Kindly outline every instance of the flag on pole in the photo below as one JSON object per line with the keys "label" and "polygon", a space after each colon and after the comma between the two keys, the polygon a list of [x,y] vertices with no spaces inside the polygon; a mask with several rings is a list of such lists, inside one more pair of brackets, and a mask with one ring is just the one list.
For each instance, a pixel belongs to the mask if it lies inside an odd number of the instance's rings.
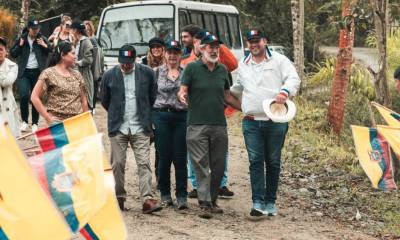
{"label": "flag on pole", "polygon": [[107,202],[103,207],[89,222],[84,228],[80,230],[81,235],[85,237],[86,240],[95,240],[99,239],[103,240],[123,240],[127,239],[127,233],[123,219],[119,209],[114,190],[114,179],[113,175],[111,171],[105,171],[105,183],[107,191]]}
{"label": "flag on pole", "polygon": [[381,135],[379,130],[374,129],[365,127],[357,126],[351,126],[357,155],[359,159],[361,165],[368,177],[371,181],[374,188],[378,188],[382,190],[391,190],[398,189],[396,185],[393,178],[392,158],[390,148],[387,140]]}
{"label": "flag on pole", "polygon": [[[43,153],[58,148],[62,147],[67,144],[74,142],[86,137],[94,135],[98,133],[94,120],[90,112],[86,112],[81,114],[65,120],[61,122],[46,128],[41,129],[35,132],[36,139]],[[112,168],[106,156],[104,156],[103,159],[104,169],[107,170]]]}
{"label": "flag on pole", "polygon": [[28,160],[38,179],[42,187],[53,200],[73,232],[78,232],[97,212],[106,202],[106,190],[104,184],[104,178],[103,163],[104,151],[100,133],[89,137],[83,138],[62,147],[39,154],[33,157]]}
{"label": "flag on pole", "polygon": [[36,240],[48,239],[63,240],[69,239],[73,236],[67,225],[51,200],[42,189],[31,170],[25,158],[16,143],[9,129],[4,124],[0,122],[0,154],[1,158],[0,163],[0,240],[27,240],[25,239]]}
{"label": "flag on pole", "polygon": [[378,132],[387,140],[394,152],[397,157],[397,159],[400,159],[400,128],[387,126],[378,125],[377,128]]}
{"label": "flag on pole", "polygon": [[377,108],[381,115],[389,126],[396,127],[400,127],[400,114],[397,113],[388,108],[385,107],[375,102],[370,103]]}

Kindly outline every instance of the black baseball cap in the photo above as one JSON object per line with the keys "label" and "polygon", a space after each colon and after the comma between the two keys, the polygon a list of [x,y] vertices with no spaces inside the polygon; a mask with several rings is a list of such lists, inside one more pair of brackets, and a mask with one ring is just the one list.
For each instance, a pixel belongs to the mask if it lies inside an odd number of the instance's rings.
{"label": "black baseball cap", "polygon": [[201,29],[201,30],[197,32],[194,36],[194,38],[199,39],[197,40],[201,40],[205,37],[209,35],[211,35],[211,33],[205,29]]}
{"label": "black baseball cap", "polygon": [[36,29],[40,27],[39,22],[36,18],[30,17],[32,18],[29,18],[28,22],[27,27],[30,28]]}
{"label": "black baseball cap", "polygon": [[222,42],[215,36],[211,34],[206,36],[202,39],[201,40],[201,45],[208,44],[221,44]]}
{"label": "black baseball cap", "polygon": [[172,41],[168,41],[166,44],[166,50],[174,50],[181,51],[182,48],[179,42],[174,40],[170,40]]}
{"label": "black baseball cap", "polygon": [[246,36],[248,41],[254,40],[258,40],[264,38],[265,38],[265,37],[264,33],[256,29],[253,29],[248,32],[247,32]]}
{"label": "black baseball cap", "polygon": [[162,38],[155,37],[149,40],[149,47],[151,48],[157,45],[165,46],[165,44],[164,40],[160,39]]}
{"label": "black baseball cap", "polygon": [[4,37],[0,37],[0,44],[5,46],[6,48],[7,46],[7,42],[5,38]]}
{"label": "black baseball cap", "polygon": [[86,29],[84,24],[82,22],[78,21],[74,21],[71,25],[71,27],[70,25],[71,29],[85,30]]}
{"label": "black baseball cap", "polygon": [[118,60],[119,63],[132,63],[135,61],[136,55],[136,50],[133,45],[126,44],[121,47],[119,51]]}

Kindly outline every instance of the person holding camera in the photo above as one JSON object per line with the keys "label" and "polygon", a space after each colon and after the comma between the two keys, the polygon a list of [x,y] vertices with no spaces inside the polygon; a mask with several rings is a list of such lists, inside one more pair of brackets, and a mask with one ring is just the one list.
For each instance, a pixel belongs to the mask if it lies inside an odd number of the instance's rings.
{"label": "person holding camera", "polygon": [[[29,106],[30,96],[33,89],[42,70],[45,70],[48,54],[52,51],[51,46],[45,36],[41,35],[39,21],[31,17],[28,22],[27,29],[22,34],[20,38],[16,40],[16,41],[10,52],[11,56],[17,61],[18,67],[18,73],[17,84],[19,92],[21,117],[22,118],[21,131],[28,131]],[[38,128],[39,113],[32,105],[32,132],[35,132]]]}

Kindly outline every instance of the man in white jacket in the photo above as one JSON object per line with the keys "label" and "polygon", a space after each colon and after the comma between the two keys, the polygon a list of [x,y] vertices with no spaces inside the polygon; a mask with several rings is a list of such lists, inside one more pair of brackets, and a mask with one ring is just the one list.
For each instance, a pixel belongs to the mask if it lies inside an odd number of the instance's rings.
{"label": "man in white jacket", "polygon": [[247,43],[251,53],[239,63],[237,82],[231,88],[231,94],[242,95],[242,110],[245,116],[242,123],[242,127],[250,165],[250,175],[253,206],[249,215],[256,217],[267,215],[273,216],[277,215],[277,210],[275,204],[279,180],[281,161],[281,150],[283,146],[288,128],[288,123],[276,123],[271,121],[264,112],[262,104],[263,100],[268,99],[275,99],[276,103],[284,104],[288,98],[295,95],[300,85],[300,79],[291,61],[286,57],[276,52],[270,52],[267,47],[267,41],[263,33],[257,30],[252,30],[247,33]]}
{"label": "man in white jacket", "polygon": [[2,119],[7,123],[11,130],[14,136],[17,137],[20,135],[20,130],[18,114],[18,108],[15,101],[13,94],[12,87],[17,77],[18,73],[18,65],[6,58],[7,54],[7,44],[4,38],[0,37],[0,115],[2,115]]}

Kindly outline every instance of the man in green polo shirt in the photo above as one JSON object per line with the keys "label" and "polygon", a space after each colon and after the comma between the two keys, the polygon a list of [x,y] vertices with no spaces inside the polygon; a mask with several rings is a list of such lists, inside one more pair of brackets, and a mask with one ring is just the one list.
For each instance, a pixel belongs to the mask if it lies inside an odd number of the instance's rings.
{"label": "man in green polo shirt", "polygon": [[200,207],[203,211],[201,217],[212,217],[211,213],[223,213],[222,209],[217,205],[217,201],[220,185],[224,171],[224,160],[228,145],[227,123],[224,113],[224,102],[235,108],[240,110],[240,101],[231,95],[229,89],[229,81],[228,72],[223,64],[218,63],[219,57],[219,47],[220,41],[213,35],[209,35],[202,39],[200,49],[202,56],[199,60],[188,64],[183,73],[181,81],[181,86],[178,95],[180,101],[188,105],[188,114],[187,143],[188,150],[192,158],[192,164],[194,168],[198,184],[198,199]]}

